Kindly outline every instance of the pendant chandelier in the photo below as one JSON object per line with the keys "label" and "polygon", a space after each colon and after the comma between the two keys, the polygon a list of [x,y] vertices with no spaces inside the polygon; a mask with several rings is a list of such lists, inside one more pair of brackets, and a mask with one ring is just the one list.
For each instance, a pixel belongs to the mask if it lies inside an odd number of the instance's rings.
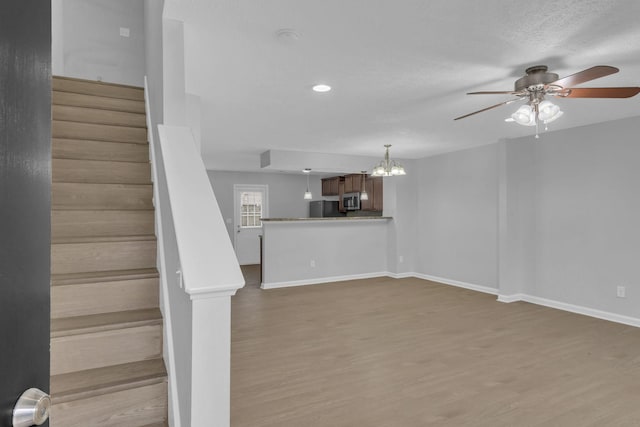
{"label": "pendant chandelier", "polygon": [[361,171],[362,185],[360,196],[360,200],[365,201],[369,200],[369,198],[368,193],[367,193],[365,184],[366,182],[366,175],[367,171]]}
{"label": "pendant chandelier", "polygon": [[384,159],[376,166],[374,167],[372,172],[372,176],[390,176],[407,175],[402,165],[394,161],[389,159],[389,147],[391,147],[391,144],[387,144],[383,146],[385,146],[386,150]]}
{"label": "pendant chandelier", "polygon": [[313,199],[312,194],[309,189],[309,175],[311,171],[311,169],[309,168],[305,168],[302,172],[306,174],[307,176],[307,187],[303,197],[304,200],[309,200]]}

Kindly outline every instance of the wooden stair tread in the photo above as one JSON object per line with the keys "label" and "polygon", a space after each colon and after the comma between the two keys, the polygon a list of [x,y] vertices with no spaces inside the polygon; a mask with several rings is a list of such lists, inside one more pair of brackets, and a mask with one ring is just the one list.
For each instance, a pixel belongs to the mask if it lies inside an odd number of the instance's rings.
{"label": "wooden stair tread", "polygon": [[51,427],[67,427],[85,425],[88,418],[91,425],[167,427],[167,375],[162,357],[163,321],[159,306],[159,275],[156,266],[157,241],[155,235],[155,220],[145,112],[144,88],[55,76],[52,80],[52,183],[51,296],[50,357],[52,406]]}
{"label": "wooden stair tread", "polygon": [[69,159],[58,159],[52,158],[52,182],[83,183],[131,184],[151,184],[151,168],[149,163],[119,161],[97,160]]}
{"label": "wooden stair tread", "polygon": [[[133,161],[128,159],[116,160],[90,159],[57,158],[52,157],[52,159],[61,161],[61,164],[67,163],[71,164],[76,163],[80,163],[99,165],[103,164],[130,165],[140,166],[141,163],[145,165],[150,164],[149,158],[144,161]],[[114,142],[114,144],[123,145],[128,145],[139,146],[139,144],[132,144],[128,143]],[[106,141],[92,141],[103,145]],[[148,147],[144,147],[143,151],[148,151]],[[80,140],[67,140],[70,141],[82,141]],[[91,141],[84,141],[87,142],[93,142]]]}
{"label": "wooden stair tread", "polygon": [[65,105],[58,105],[54,104],[52,107],[52,116],[53,120],[64,121],[70,121],[86,123],[100,124],[121,126],[146,128],[146,114],[86,107]]}
{"label": "wooden stair tread", "polygon": [[102,96],[107,97],[140,101],[144,101],[144,89],[140,87],[111,83],[94,81],[90,80],[58,76],[53,76],[52,81],[52,90],[76,93]]}
{"label": "wooden stair tread", "polygon": [[145,114],[145,103],[141,100],[133,100],[118,98],[114,98],[102,96],[52,90],[52,105],[59,105],[81,107],[105,110]]}
{"label": "wooden stair tread", "polygon": [[52,286],[66,285],[88,283],[94,283],[110,281],[143,279],[146,278],[158,278],[159,276],[157,269],[153,268],[148,268],[146,269],[122,270],[118,270],[94,272],[72,273],[51,275]]}
{"label": "wooden stair tread", "polygon": [[100,236],[78,237],[59,237],[51,240],[51,244],[65,244],[88,243],[115,242],[144,241],[156,241],[156,235],[132,235],[130,236]]}
{"label": "wooden stair tread", "polygon": [[166,372],[164,363],[161,358],[142,361],[57,375],[52,376],[50,384],[52,400],[54,404],[61,403],[65,401],[82,399],[125,389],[129,389],[159,382],[166,381]]}
{"label": "wooden stair tread", "polygon": [[112,161],[120,161],[144,163],[149,163],[149,150],[148,145],[113,141],[104,141],[85,139],[76,139],[52,138],[52,159],[59,159],[93,160]]}
{"label": "wooden stair tread", "polygon": [[157,242],[155,238],[142,240],[129,238],[114,238],[101,241],[73,241],[68,241],[62,244],[51,244],[51,274],[58,274],[121,270],[148,268],[154,268],[157,264]]}
{"label": "wooden stair tread", "polygon": [[99,141],[134,143],[148,145],[147,134],[147,129],[138,127],[126,126],[121,126],[70,121],[52,120],[51,136],[55,138],[82,139],[101,140]]}
{"label": "wooden stair tread", "polygon": [[51,213],[51,236],[54,241],[59,238],[72,237],[124,236],[132,236],[151,235],[155,233],[155,219],[154,210],[59,210],[53,209]]}
{"label": "wooden stair tread", "polygon": [[153,195],[153,188],[151,184],[116,184],[52,182],[52,209],[69,210],[148,210],[153,209],[152,199]]}
{"label": "wooden stair tread", "polygon": [[149,309],[135,310],[130,311],[82,316],[68,318],[52,319],[50,329],[52,338],[90,333],[141,326],[158,324],[162,324],[162,316],[159,308],[153,308]]}

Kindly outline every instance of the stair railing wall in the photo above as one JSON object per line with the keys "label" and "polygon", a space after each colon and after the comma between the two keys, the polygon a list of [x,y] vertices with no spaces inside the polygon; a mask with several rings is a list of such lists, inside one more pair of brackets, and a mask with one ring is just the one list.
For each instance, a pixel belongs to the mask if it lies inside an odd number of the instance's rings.
{"label": "stair railing wall", "polygon": [[[182,426],[199,426],[228,427],[230,422],[230,346],[231,334],[230,297],[245,284],[203,162],[190,127],[158,125],[159,140],[152,149],[155,158],[153,170],[158,175],[154,182],[154,194],[158,223],[157,228],[162,230],[158,246],[163,248],[164,265],[159,268],[163,283],[164,309],[169,308],[172,338],[167,337],[167,346],[172,345],[175,366],[167,370],[175,373],[173,389],[178,392],[177,400]],[[171,350],[168,350],[169,360],[171,364]]]}
{"label": "stair railing wall", "polygon": [[[172,218],[167,191],[166,178],[159,144],[155,141],[153,129],[149,88],[146,76],[144,85],[149,148],[153,186],[153,198],[155,210],[155,231],[157,239],[157,267],[160,278],[160,308],[163,315],[163,355],[168,377],[168,411],[169,425],[173,427],[190,426],[190,411],[180,409],[190,407],[190,391],[188,377],[190,370],[190,353],[183,351],[179,353],[179,359],[177,363],[174,348],[191,349],[190,303],[188,296],[176,286],[169,286],[168,277],[173,278],[180,265]],[[180,313],[174,319],[172,312]],[[178,374],[178,366],[183,367]]]}

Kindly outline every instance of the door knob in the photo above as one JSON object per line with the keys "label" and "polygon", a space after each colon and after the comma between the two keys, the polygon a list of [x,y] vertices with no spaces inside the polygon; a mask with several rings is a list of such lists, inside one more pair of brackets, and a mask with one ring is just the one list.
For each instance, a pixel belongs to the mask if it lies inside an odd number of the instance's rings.
{"label": "door knob", "polygon": [[49,395],[36,388],[30,388],[23,393],[18,400],[14,408],[12,424],[13,427],[30,427],[36,425],[42,425],[48,420],[51,404],[51,400]]}

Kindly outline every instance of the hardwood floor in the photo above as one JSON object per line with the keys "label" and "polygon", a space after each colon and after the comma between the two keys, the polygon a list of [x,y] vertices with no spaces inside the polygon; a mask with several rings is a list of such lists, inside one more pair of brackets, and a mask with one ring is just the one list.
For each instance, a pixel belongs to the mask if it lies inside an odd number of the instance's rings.
{"label": "hardwood floor", "polygon": [[475,426],[640,426],[640,329],[521,302],[508,304],[498,303],[493,296],[417,279],[382,278],[260,291],[256,266],[243,267],[248,285],[232,298],[232,426]]}

